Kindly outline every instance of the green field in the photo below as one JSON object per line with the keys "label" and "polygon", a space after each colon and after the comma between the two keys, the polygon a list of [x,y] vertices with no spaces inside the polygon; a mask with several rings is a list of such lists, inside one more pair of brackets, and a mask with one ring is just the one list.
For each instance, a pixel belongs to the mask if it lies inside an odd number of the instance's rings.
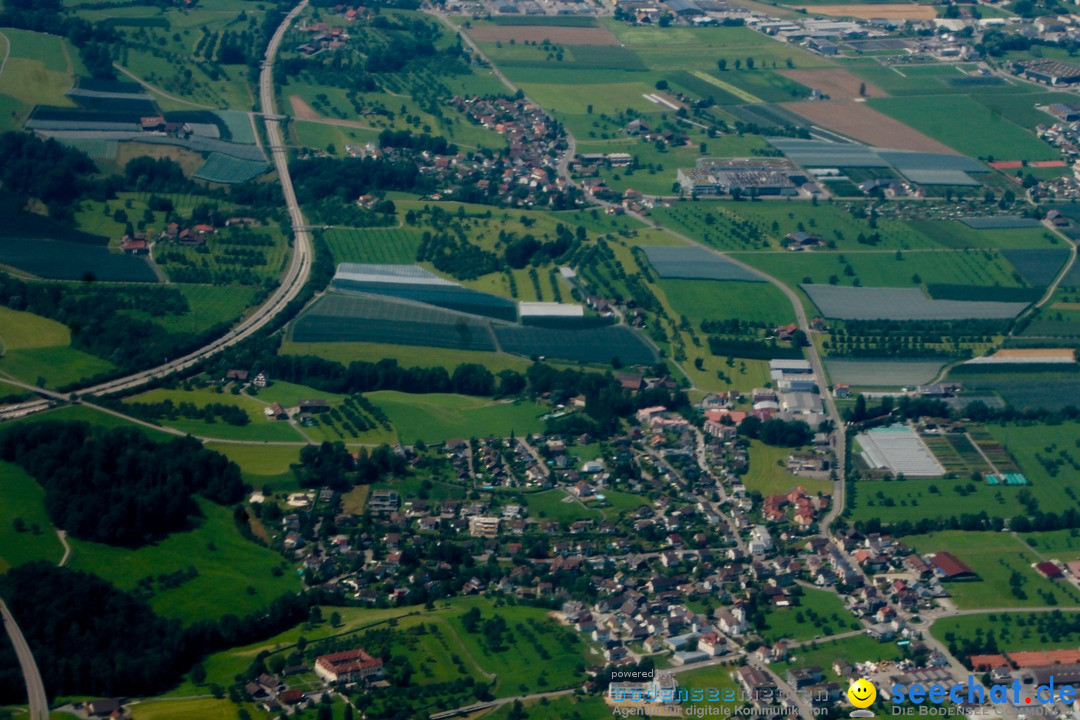
{"label": "green field", "polygon": [[915,287],[933,284],[956,284],[989,287],[1023,287],[1013,275],[1012,265],[995,249],[954,251],[945,250],[904,252],[898,260],[895,251],[875,252],[848,252],[816,251],[809,253],[788,253],[784,252],[741,254],[737,257],[792,286],[805,283],[807,277],[814,283],[853,286],[857,280],[865,287]]}
{"label": "green field", "polygon": [[864,635],[807,646],[797,649],[787,661],[777,663],[773,666],[781,675],[786,670],[793,667],[817,666],[823,669],[827,681],[846,683],[848,678],[838,676],[832,669],[832,663],[841,658],[853,665],[864,662],[876,662],[901,659],[902,651],[895,643],[882,643]]}
{"label": "green field", "polygon": [[590,518],[601,519],[602,513],[598,510],[584,505],[573,496],[559,488],[543,492],[530,494],[525,497],[529,510],[530,516],[535,518],[555,520],[561,523],[568,523],[576,520]]}
{"label": "green field", "polygon": [[1022,248],[1045,248],[1059,246],[1060,241],[1043,228],[976,230],[969,227],[958,221],[926,220],[912,220],[909,224],[918,231],[932,239],[940,246],[951,249],[980,248],[999,248],[1003,249]]}
{"label": "green field", "polygon": [[164,700],[139,703],[131,706],[132,720],[186,720],[197,717],[201,720],[237,720],[240,707],[225,699],[202,698],[185,700]]}
{"label": "green field", "polygon": [[[0,572],[31,561],[41,560],[58,563],[63,554],[63,548],[44,510],[44,491],[35,480],[17,466],[0,462]],[[20,518],[25,524],[24,532],[16,532],[14,525],[16,518]],[[38,528],[37,532],[32,531],[34,526]]]}
{"label": "green field", "polygon": [[[12,321],[14,333],[4,326],[0,338],[4,340],[4,353],[0,360],[0,373],[31,384],[41,384],[45,387],[56,389],[113,370],[115,366],[104,360],[69,346],[70,337],[66,327],[57,328],[58,323],[26,313],[17,313],[5,309],[3,319]],[[38,337],[34,337],[30,334],[39,330],[43,333]],[[57,344],[39,345],[46,342]],[[61,342],[66,333],[68,337]]]}
{"label": "green field", "polygon": [[18,29],[4,28],[0,40],[0,51],[7,49],[10,43],[10,54],[0,75],[0,130],[20,128],[35,103],[72,108],[74,104],[63,95],[72,87],[74,74],[86,73],[77,51],[63,38]]}
{"label": "green field", "polygon": [[411,443],[418,439],[431,443],[455,437],[482,437],[487,435],[506,436],[512,431],[519,435],[540,431],[544,425],[540,419],[547,410],[541,405],[526,401],[513,403],[451,394],[431,394],[415,395],[394,391],[379,391],[366,394],[368,399],[385,411],[402,442]]}
{"label": "green field", "polygon": [[72,554],[69,567],[98,574],[124,589],[133,589],[142,578],[196,567],[199,576],[172,589],[162,590],[149,599],[156,612],[188,622],[218,618],[229,613],[241,616],[258,610],[282,594],[300,589],[299,577],[288,567],[280,577],[271,573],[272,569],[282,567],[284,562],[276,552],[262,547],[240,536],[235,527],[231,510],[200,499],[199,504],[204,516],[195,529],[188,532],[176,533],[153,545],[134,550],[70,539]]}
{"label": "green field", "polygon": [[[419,606],[381,609],[323,607],[324,618],[337,611],[341,617],[341,625],[336,628],[324,623],[312,627],[306,624],[286,631],[266,641],[213,654],[205,662],[208,682],[231,683],[234,676],[247,668],[255,655],[264,650],[272,654],[290,651],[301,635],[312,645],[320,639],[332,636],[346,637],[397,618],[394,624],[401,631],[425,622],[438,628],[438,636],[432,635],[413,645],[395,643],[395,654],[407,655],[417,670],[413,677],[413,683],[425,684],[457,678],[453,663],[438,661],[454,655],[461,657],[469,675],[479,680],[494,679],[496,697],[555,690],[578,684],[583,679],[583,667],[595,663],[598,657],[591,654],[577,634],[552,622],[543,608],[508,605],[498,607],[489,599],[478,597],[460,597],[440,604],[433,610],[425,610]],[[478,607],[484,620],[500,614],[513,637],[502,651],[492,652],[480,640],[480,635],[467,632],[460,619],[467,609]],[[204,693],[189,681],[169,694],[179,696]]]}
{"label": "green field", "polygon": [[[952,582],[945,584],[956,606],[961,609],[974,609],[1004,607],[1031,607],[1048,605],[1046,598],[1052,596],[1057,605],[1076,605],[1080,599],[1080,593],[1070,585],[1048,581],[1030,567],[1040,559],[1016,537],[1006,533],[945,531],[926,535],[906,536],[905,541],[921,554],[943,551],[951,552],[978,574],[979,579],[971,582]],[[1010,578],[1015,571],[1024,581],[1022,588],[1027,598],[1016,597],[1010,588]]]}
{"label": "green field", "polygon": [[761,632],[762,637],[770,643],[785,638],[801,641],[810,640],[817,636],[832,635],[862,628],[856,619],[846,608],[842,600],[833,592],[809,588],[803,588],[799,604],[792,607],[782,608],[768,607],[765,614],[766,626]]}
{"label": "green field", "polygon": [[[943,617],[934,622],[931,632],[935,638],[948,644],[952,640],[973,640],[980,636],[985,637],[992,633],[1000,651],[1047,650],[1059,648],[1066,649],[1075,649],[1080,638],[1077,634],[1066,635],[1055,640],[1038,631],[1038,622],[1051,613],[1006,613],[1001,612],[957,617]],[[1065,613],[1065,617],[1071,619],[1076,617],[1076,613]]]}
{"label": "green field", "polygon": [[417,251],[421,244],[422,232],[411,228],[335,228],[324,233],[324,238],[333,255],[335,263],[350,262],[354,263],[409,264],[416,262]]}
{"label": "green field", "polygon": [[818,493],[832,493],[832,480],[801,477],[788,473],[785,466],[789,454],[798,450],[766,445],[758,440],[752,440],[750,447],[750,464],[748,473],[741,478],[748,491],[761,493],[765,497],[777,494],[784,494],[801,485],[811,496]]}
{"label": "green field", "polygon": [[[932,97],[878,98],[867,101],[871,106],[971,157],[980,158],[992,157],[1001,160],[1030,160],[1059,159],[1060,151],[1037,138],[1029,131],[967,96],[957,95],[946,97]],[[956,118],[963,118],[963,122],[957,122]]]}
{"label": "green field", "polygon": [[768,283],[698,280],[664,279],[657,282],[677,316],[686,315],[698,330],[702,321],[735,318],[748,321],[782,325],[794,321],[794,312],[790,303],[780,290]]}
{"label": "green field", "polygon": [[218,393],[208,388],[189,390],[178,390],[156,389],[133,397],[125,401],[131,404],[158,403],[170,400],[176,405],[183,403],[193,403],[199,408],[216,403],[238,406],[246,412],[251,421],[246,425],[233,425],[218,419],[214,422],[180,417],[174,420],[162,419],[156,422],[196,436],[236,440],[264,441],[268,440],[302,442],[304,437],[291,422],[268,421],[262,410],[272,401],[260,401],[243,394],[237,395],[227,392]]}

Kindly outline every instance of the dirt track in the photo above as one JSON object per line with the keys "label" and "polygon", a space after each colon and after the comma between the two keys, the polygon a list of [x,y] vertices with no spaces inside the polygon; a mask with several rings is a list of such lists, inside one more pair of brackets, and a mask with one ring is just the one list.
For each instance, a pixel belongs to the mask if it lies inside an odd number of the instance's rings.
{"label": "dirt track", "polygon": [[302,98],[297,95],[290,95],[289,101],[296,119],[301,120],[319,120],[323,117],[307,104]]}
{"label": "dirt track", "polygon": [[959,154],[953,149],[862,103],[851,100],[832,100],[828,101],[811,101],[781,104],[787,109],[798,114],[815,124],[874,146],[896,149],[953,154]]}

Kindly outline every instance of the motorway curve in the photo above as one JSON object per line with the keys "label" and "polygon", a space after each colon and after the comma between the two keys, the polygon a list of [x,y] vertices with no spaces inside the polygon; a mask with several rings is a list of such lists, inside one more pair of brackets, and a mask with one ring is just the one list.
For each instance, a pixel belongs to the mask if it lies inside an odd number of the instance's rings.
{"label": "motorway curve", "polygon": [[[288,157],[279,122],[276,115],[273,76],[273,65],[281,42],[289,26],[308,4],[308,0],[302,0],[283,20],[268,44],[260,77],[260,98],[272,159],[279,177],[294,233],[293,251],[289,266],[278,288],[258,310],[226,334],[192,353],[154,368],[80,390],[80,394],[100,395],[133,389],[177,371],[184,370],[249,337],[265,326],[299,295],[309,276],[312,262],[312,243],[296,197],[287,165]],[[30,720],[48,720],[49,708],[43,682],[32,653],[20,629],[5,604],[0,599],[0,613],[19,660],[27,688]],[[19,417],[48,408],[51,400],[42,399],[1,410],[0,419]],[[46,391],[45,395],[60,399],[68,399],[63,395]]]}

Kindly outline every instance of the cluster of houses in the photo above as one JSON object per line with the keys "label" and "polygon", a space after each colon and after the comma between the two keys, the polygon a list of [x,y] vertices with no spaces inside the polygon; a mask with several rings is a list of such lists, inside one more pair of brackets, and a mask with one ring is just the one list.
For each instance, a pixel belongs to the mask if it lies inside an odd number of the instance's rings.
{"label": "cluster of houses", "polygon": [[[324,22],[304,24],[300,30],[310,36],[308,40],[295,48],[296,52],[307,57],[311,57],[325,50],[335,50],[346,46],[350,36],[342,26],[330,26]],[[352,19],[356,19],[357,11],[350,8],[344,12],[347,18],[349,13],[353,14]]]}
{"label": "cluster of houses", "polygon": [[489,175],[476,183],[479,189],[486,190],[507,204],[525,206],[545,204],[545,198],[560,194],[569,190],[565,178],[558,177],[557,166],[567,147],[565,136],[542,108],[526,100],[500,96],[480,97],[456,96],[450,100],[450,104],[476,123],[505,137],[507,142],[506,162],[499,167],[500,173]]}

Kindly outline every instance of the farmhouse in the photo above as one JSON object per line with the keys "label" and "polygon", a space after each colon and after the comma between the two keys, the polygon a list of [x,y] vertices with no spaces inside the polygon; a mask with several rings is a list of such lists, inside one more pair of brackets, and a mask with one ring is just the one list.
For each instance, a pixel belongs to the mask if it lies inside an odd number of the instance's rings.
{"label": "farmhouse", "polygon": [[945,581],[967,581],[979,579],[977,574],[965,564],[949,552],[943,551],[927,555],[926,558],[938,576]]}
{"label": "farmhouse", "polygon": [[375,658],[361,648],[322,656],[318,657],[315,664],[315,673],[329,683],[348,682],[354,682],[371,678],[378,678],[382,676],[383,662],[381,658]]}
{"label": "farmhouse", "polygon": [[1051,580],[1059,579],[1064,575],[1061,569],[1057,564],[1047,561],[1036,563],[1035,569],[1046,578]]}
{"label": "farmhouse", "polygon": [[305,413],[319,413],[328,412],[330,408],[329,402],[323,399],[304,399],[299,402],[298,407],[300,412]]}

